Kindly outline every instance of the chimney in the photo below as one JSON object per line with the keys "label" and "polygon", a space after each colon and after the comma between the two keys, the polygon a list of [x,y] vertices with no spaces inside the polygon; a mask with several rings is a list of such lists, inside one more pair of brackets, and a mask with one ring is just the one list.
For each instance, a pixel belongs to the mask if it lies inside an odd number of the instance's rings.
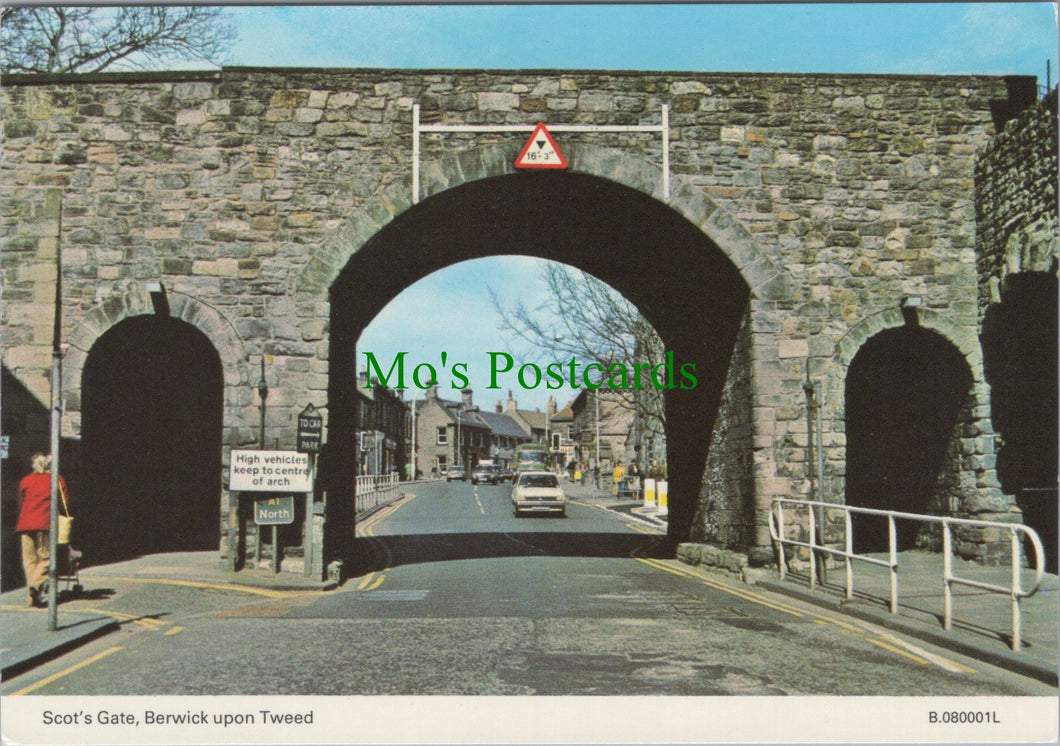
{"label": "chimney", "polygon": [[465,409],[472,407],[472,399],[473,393],[471,388],[467,388],[462,390],[461,395],[462,400],[462,404]]}
{"label": "chimney", "polygon": [[517,402],[513,397],[510,389],[508,393],[507,406],[507,412],[515,412],[517,409]]}

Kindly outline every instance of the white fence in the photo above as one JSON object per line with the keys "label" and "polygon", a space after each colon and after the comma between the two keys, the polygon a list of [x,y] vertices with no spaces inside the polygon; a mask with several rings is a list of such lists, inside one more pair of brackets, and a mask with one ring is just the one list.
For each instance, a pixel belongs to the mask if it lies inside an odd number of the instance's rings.
{"label": "white fence", "polygon": [[[899,570],[895,518],[941,525],[942,534],[942,555],[943,565],[941,581],[944,595],[943,628],[949,630],[952,625],[952,597],[954,585],[962,585],[1010,597],[1012,620],[1011,648],[1017,652],[1021,646],[1021,621],[1020,600],[1033,595],[1039,588],[1043,575],[1044,550],[1040,539],[1035,531],[1027,526],[1019,524],[904,513],[895,511],[886,511],[813,501],[777,498],[772,503],[769,528],[772,540],[777,544],[780,575],[783,580],[787,570],[784,546],[808,548],[812,554],[809,569],[811,589],[817,585],[816,558],[825,554],[843,558],[845,567],[845,590],[847,599],[852,599],[854,594],[853,562],[857,561],[888,568],[890,576],[890,614],[898,611],[898,574]],[[954,575],[951,528],[954,526],[998,529],[1009,537],[1011,573],[1009,585],[999,585]],[[853,553],[853,527],[851,517],[853,513],[888,517],[888,560]],[[842,511],[844,521],[844,549],[824,545],[819,539],[819,520],[824,511]],[[1022,538],[1028,539],[1034,551],[1034,582],[1032,588],[1024,589],[1021,582]],[[806,516],[807,540],[787,538],[785,506],[790,508],[789,518]],[[791,523],[801,531],[803,523]]]}
{"label": "white fence", "polygon": [[396,500],[400,496],[399,487],[399,477],[397,473],[383,475],[368,475],[356,477],[356,513],[360,514]]}

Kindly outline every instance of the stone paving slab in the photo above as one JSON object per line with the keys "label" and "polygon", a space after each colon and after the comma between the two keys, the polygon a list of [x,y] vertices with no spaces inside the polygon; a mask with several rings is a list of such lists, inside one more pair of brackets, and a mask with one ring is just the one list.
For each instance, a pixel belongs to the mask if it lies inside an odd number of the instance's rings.
{"label": "stone paving slab", "polygon": [[118,622],[111,617],[93,613],[64,611],[60,608],[57,617],[57,630],[48,630],[47,609],[34,609],[18,605],[17,601],[24,601],[24,588],[3,595],[0,607],[0,677],[7,678],[58,657],[70,650],[119,628]]}

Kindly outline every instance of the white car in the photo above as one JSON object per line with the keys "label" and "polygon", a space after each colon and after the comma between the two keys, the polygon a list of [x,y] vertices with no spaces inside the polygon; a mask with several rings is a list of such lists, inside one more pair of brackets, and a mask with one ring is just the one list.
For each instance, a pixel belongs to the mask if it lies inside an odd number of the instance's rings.
{"label": "white car", "polygon": [[511,496],[515,516],[519,518],[523,513],[542,512],[558,512],[561,516],[565,516],[565,497],[555,474],[545,471],[526,471],[517,474],[512,487]]}

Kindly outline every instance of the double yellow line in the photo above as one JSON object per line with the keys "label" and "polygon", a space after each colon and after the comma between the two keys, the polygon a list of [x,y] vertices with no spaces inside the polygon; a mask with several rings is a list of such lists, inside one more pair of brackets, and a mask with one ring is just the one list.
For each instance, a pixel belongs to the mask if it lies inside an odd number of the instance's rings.
{"label": "double yellow line", "polygon": [[356,533],[358,536],[369,537],[375,536],[375,530],[376,526],[399,509],[416,497],[414,493],[407,493],[406,495],[390,505],[376,512],[363,522],[358,524],[356,528]]}
{"label": "double yellow line", "polygon": [[975,670],[956,662],[922,649],[884,631],[867,624],[852,624],[806,609],[798,608],[778,600],[770,599],[747,589],[737,588],[713,579],[679,565],[652,559],[636,558],[641,562],[656,569],[694,580],[702,584],[756,604],[800,618],[808,618],[819,624],[837,626],[843,634],[859,637],[876,646],[894,653],[922,665],[933,664],[953,673],[976,674]]}

